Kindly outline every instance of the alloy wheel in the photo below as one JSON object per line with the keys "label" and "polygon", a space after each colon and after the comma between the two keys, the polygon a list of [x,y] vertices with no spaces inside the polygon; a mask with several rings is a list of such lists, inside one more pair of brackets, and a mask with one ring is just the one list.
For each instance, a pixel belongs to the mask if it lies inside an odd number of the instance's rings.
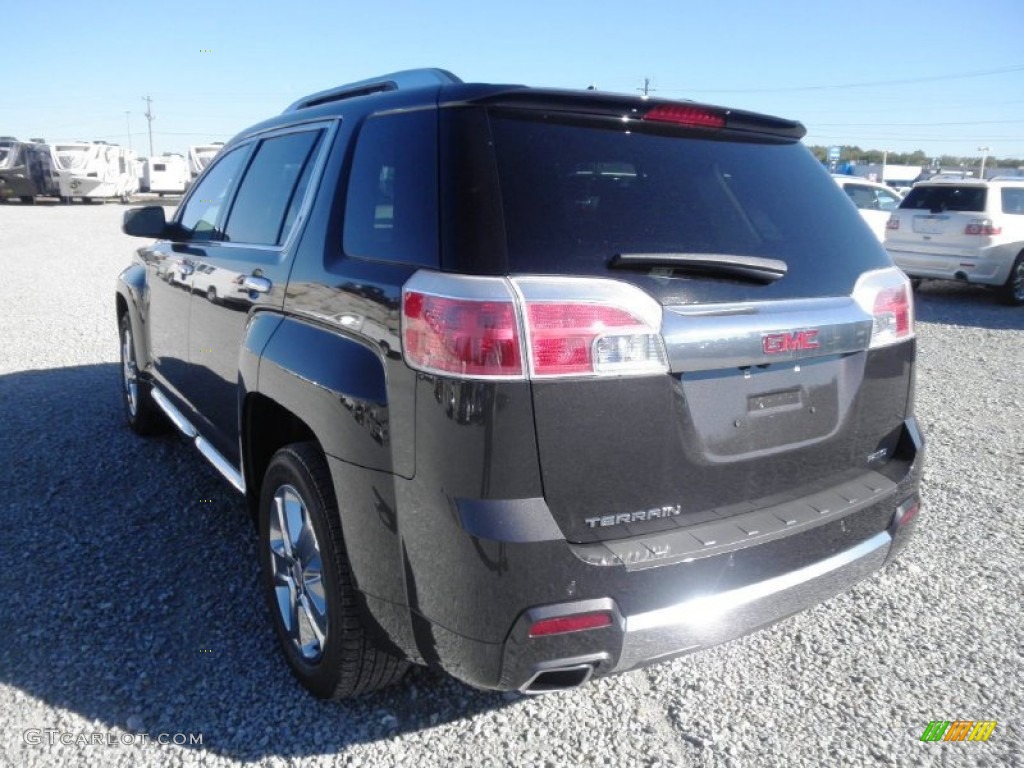
{"label": "alloy wheel", "polygon": [[328,629],[327,601],[324,586],[323,566],[318,540],[306,505],[297,490],[292,485],[281,485],[273,496],[269,522],[269,543],[273,585],[280,619],[294,649],[306,662],[316,662],[322,655]]}
{"label": "alloy wheel", "polygon": [[138,385],[137,368],[131,329],[125,327],[122,343],[122,370],[123,382],[128,410],[132,419],[137,415],[138,407]]}

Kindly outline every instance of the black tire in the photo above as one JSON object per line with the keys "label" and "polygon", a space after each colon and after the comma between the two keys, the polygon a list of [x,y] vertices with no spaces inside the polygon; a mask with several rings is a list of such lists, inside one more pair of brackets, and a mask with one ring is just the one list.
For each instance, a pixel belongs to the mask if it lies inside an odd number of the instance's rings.
{"label": "black tire", "polygon": [[[400,681],[410,664],[378,647],[370,636],[358,604],[353,575],[346,555],[336,498],[326,461],[314,442],[288,444],[273,455],[263,479],[258,508],[262,578],[265,596],[279,642],[295,678],[318,699],[342,699],[373,691]],[[293,514],[283,518],[277,514],[278,503],[293,510]],[[288,531],[288,520],[300,533],[294,537]],[[286,625],[286,613],[294,630]],[[323,614],[318,614],[318,605],[323,605]]]}
{"label": "black tire", "polygon": [[212,303],[216,303],[218,299],[216,290],[214,286],[209,286],[206,293],[206,298]]}
{"label": "black tire", "polygon": [[162,412],[152,399],[150,383],[139,377],[135,354],[134,337],[129,316],[126,312],[121,317],[119,324],[119,335],[121,358],[121,390],[126,420],[133,431],[142,436],[157,434],[164,431],[167,425]]}
{"label": "black tire", "polygon": [[35,202],[35,198],[32,196],[20,196],[20,203],[27,205],[33,205]]}
{"label": "black tire", "polygon": [[1006,282],[1001,289],[1001,295],[1004,303],[1011,306],[1024,306],[1024,252],[1021,252],[1016,258]]}

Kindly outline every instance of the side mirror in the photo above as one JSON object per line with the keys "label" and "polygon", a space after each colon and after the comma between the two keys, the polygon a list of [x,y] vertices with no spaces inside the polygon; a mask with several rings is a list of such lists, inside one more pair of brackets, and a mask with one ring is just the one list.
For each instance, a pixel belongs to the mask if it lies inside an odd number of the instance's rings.
{"label": "side mirror", "polygon": [[125,211],[122,224],[122,230],[126,235],[156,239],[165,239],[167,232],[167,224],[163,206],[147,206],[142,208],[136,208]]}

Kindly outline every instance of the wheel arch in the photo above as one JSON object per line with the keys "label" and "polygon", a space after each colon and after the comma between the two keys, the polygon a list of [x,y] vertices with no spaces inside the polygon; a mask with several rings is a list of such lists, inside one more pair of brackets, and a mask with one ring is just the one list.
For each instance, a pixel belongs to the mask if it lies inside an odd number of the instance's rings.
{"label": "wheel arch", "polygon": [[363,607],[398,647],[415,659],[395,510],[395,474],[392,461],[386,374],[382,358],[367,346],[315,321],[267,314],[260,322],[251,322],[240,365],[240,443],[249,510],[257,514],[263,475],[275,451],[292,442],[313,441],[328,461],[343,534],[357,589],[363,594],[376,597]]}
{"label": "wheel arch", "polygon": [[117,279],[115,294],[115,322],[119,323],[122,316],[127,313],[133,330],[133,341],[140,372],[145,373],[149,371],[149,346],[145,320],[142,309],[146,276],[144,267],[138,264],[134,264],[121,272]]}

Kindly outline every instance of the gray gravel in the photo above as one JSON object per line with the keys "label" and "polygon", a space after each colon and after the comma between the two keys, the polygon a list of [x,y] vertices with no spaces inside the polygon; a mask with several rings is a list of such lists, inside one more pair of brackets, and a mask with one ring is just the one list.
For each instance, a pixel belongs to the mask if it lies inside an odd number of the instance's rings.
{"label": "gray gravel", "polygon": [[[481,693],[423,670],[414,671],[403,686],[341,705],[316,702],[295,685],[278,653],[258,588],[254,537],[240,500],[191,448],[175,437],[139,440],[122,423],[119,398],[112,283],[136,243],[118,232],[122,206],[0,206],[0,489],[0,764],[28,768],[65,765],[469,766],[1023,765],[1022,564],[1024,310],[1005,309],[986,290],[927,282],[919,295],[918,413],[930,443],[919,537],[898,563],[826,604],[731,644],[651,669],[595,682],[577,691],[535,699]],[[988,743],[923,744],[917,738],[932,719],[996,719],[999,724]],[[143,745],[135,734],[202,734],[202,746]],[[84,743],[96,732],[105,743]]]}

